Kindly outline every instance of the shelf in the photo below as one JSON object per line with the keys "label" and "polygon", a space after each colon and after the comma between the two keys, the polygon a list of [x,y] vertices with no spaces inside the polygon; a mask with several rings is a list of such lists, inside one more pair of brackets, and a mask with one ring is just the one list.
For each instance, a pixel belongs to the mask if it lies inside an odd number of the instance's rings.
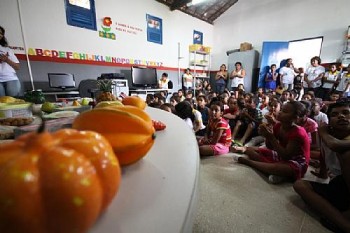
{"label": "shelf", "polygon": [[198,63],[200,64],[196,63],[190,63],[190,66],[196,66],[205,67],[209,67],[209,64],[202,64]]}
{"label": "shelf", "polygon": [[[210,47],[208,47],[201,45],[191,45],[189,51],[189,65],[193,71],[192,73],[195,80],[195,87],[204,80],[209,80],[210,78],[210,66],[211,62],[210,51]],[[194,91],[195,93],[195,88]]]}
{"label": "shelf", "polygon": [[194,53],[204,55],[209,55],[210,53],[203,51],[190,51],[190,53]]}

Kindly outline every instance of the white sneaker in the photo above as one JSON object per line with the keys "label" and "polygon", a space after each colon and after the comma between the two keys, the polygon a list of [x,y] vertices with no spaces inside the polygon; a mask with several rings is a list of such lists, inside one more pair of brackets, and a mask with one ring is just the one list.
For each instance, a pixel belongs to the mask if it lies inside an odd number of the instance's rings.
{"label": "white sneaker", "polygon": [[285,179],[285,177],[274,175],[269,175],[268,177],[268,181],[272,184],[277,184],[282,183]]}

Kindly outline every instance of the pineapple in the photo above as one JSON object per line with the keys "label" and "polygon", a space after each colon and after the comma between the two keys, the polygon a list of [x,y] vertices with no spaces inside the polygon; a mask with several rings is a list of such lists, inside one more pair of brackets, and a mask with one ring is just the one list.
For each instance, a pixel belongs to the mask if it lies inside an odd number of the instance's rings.
{"label": "pineapple", "polygon": [[114,101],[118,99],[112,94],[112,89],[113,81],[111,80],[105,79],[101,79],[103,80],[98,80],[98,84],[100,92],[98,95],[96,100],[97,102],[98,103],[102,101]]}

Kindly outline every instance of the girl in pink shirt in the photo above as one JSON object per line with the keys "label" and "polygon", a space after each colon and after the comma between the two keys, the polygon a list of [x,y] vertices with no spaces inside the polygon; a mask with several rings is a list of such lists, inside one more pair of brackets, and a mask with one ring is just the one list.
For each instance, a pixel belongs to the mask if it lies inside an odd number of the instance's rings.
{"label": "girl in pink shirt", "polygon": [[298,126],[295,122],[302,112],[305,112],[305,106],[299,102],[295,101],[291,101],[284,104],[277,117],[278,122],[272,128],[262,123],[259,128],[259,133],[266,138],[266,142],[267,148],[245,147],[232,147],[231,152],[244,152],[248,157],[236,156],[233,158],[239,162],[247,165],[269,175],[269,181],[272,183],[280,183],[284,178],[299,179],[306,173],[309,162],[310,156],[310,145],[307,133],[304,128]]}

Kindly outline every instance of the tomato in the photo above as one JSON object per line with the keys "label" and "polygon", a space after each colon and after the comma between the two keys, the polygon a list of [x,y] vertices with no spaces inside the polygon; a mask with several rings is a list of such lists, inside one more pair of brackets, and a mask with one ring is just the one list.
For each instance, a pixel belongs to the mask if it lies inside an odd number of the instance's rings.
{"label": "tomato", "polygon": [[166,126],[163,122],[156,120],[152,120],[153,126],[154,127],[156,131],[160,131],[165,129],[166,127]]}

